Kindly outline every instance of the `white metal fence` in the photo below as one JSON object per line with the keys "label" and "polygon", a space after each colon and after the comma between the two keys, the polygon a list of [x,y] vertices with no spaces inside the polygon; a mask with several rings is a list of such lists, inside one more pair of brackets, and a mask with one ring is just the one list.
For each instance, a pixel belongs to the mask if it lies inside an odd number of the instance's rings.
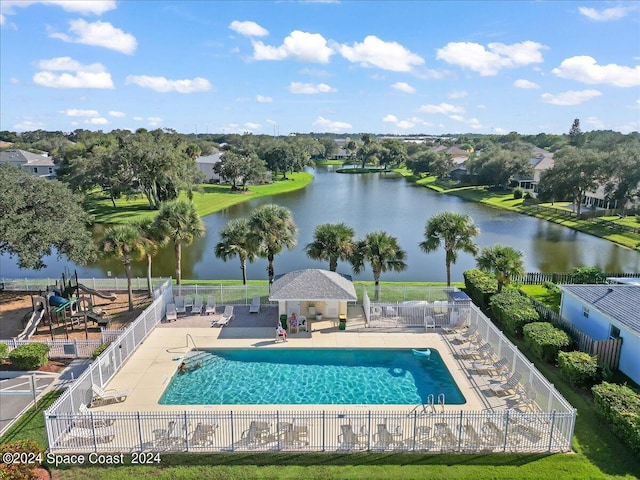
{"label": "white metal fence", "polygon": [[[8,279],[2,278],[0,281],[0,287],[7,291],[42,291],[46,290],[47,286],[55,285],[61,278],[30,278]],[[95,290],[112,291],[127,291],[127,279],[114,277],[112,278],[79,278],[77,282]],[[147,278],[136,277],[132,279],[132,286],[133,290],[147,290]],[[168,279],[159,277],[160,278],[152,278],[152,286],[157,287],[163,284]]]}
{"label": "white metal fence", "polygon": [[270,303],[277,304],[277,302],[269,302],[269,287],[267,283],[263,285],[187,285],[173,286],[173,295],[178,296],[192,297],[199,294],[205,298],[211,294],[215,297],[217,305],[251,305],[252,297],[256,295],[260,296],[260,301],[261,305],[267,305]]}

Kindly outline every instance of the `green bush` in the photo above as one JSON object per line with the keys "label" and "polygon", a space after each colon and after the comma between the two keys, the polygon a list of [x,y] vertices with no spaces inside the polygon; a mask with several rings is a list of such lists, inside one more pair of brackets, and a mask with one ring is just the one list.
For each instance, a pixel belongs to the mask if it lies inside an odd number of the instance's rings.
{"label": "green bush", "polygon": [[540,318],[538,313],[532,304],[529,298],[521,294],[515,289],[508,288],[499,293],[492,296],[490,302],[492,317],[499,322],[503,326],[505,330],[511,334],[521,334],[523,326],[532,322],[537,322]]}
{"label": "green bush", "polygon": [[31,343],[29,344],[21,345],[10,352],[9,357],[10,361],[17,369],[24,370],[35,370],[48,363],[49,346],[39,343]]}
{"label": "green bush", "polygon": [[594,267],[574,267],[571,277],[571,282],[577,284],[598,284],[605,283],[606,279],[606,275],[604,273],[600,268]]}
{"label": "green bush", "polygon": [[466,292],[476,305],[484,310],[488,307],[491,296],[497,292],[497,281],[494,276],[478,269],[471,269],[473,270],[468,270],[463,273],[465,284],[465,288]]}
{"label": "green bush", "polygon": [[519,199],[523,198],[524,192],[522,188],[515,188],[513,191],[513,198],[515,199]]}
{"label": "green bush", "polygon": [[92,359],[94,360],[105,350],[111,345],[111,342],[106,342],[97,347],[92,353]]}
{"label": "green bush", "polygon": [[550,322],[533,322],[523,326],[523,334],[525,341],[530,347],[534,354],[541,359],[555,364],[559,351],[567,349],[571,345],[571,340],[566,332],[553,326]]}
{"label": "green bush", "polygon": [[0,462],[0,480],[38,480],[33,470],[40,466],[45,453],[35,441],[28,439],[23,439],[6,443],[0,446],[0,454],[10,453],[26,455],[31,463],[14,462],[10,464],[6,462]]}
{"label": "green bush", "polygon": [[640,454],[640,396],[627,386],[604,382],[593,387],[592,390],[597,411],[610,423],[612,431],[637,453]]}
{"label": "green bush", "polygon": [[558,364],[563,375],[568,382],[575,386],[583,388],[590,388],[601,380],[601,371],[597,363],[597,358],[584,352],[575,351],[573,352],[558,352]]}
{"label": "green bush", "polygon": [[0,360],[4,359],[8,357],[8,346],[4,343],[0,342]]}

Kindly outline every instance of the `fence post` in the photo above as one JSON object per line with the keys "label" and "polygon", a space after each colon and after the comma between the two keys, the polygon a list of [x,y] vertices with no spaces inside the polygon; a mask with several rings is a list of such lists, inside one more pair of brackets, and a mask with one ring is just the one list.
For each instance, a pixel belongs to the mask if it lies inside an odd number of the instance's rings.
{"label": "fence post", "polygon": [[552,419],[550,432],[549,439],[548,452],[552,452],[551,451],[553,440],[553,436],[555,423],[556,411],[557,410],[553,410],[552,415]]}
{"label": "fence post", "polygon": [[230,411],[230,421],[231,445],[231,451],[233,451],[235,450],[234,445],[235,447],[234,430],[233,411]]}
{"label": "fence post", "polygon": [[322,434],[321,441],[322,451],[325,451],[325,433],[326,427],[325,422],[326,424],[326,419],[325,410],[323,410],[322,413]]}
{"label": "fence post", "polygon": [[137,421],[139,433],[140,447],[140,451],[143,451],[144,447],[144,443],[143,438],[141,421],[140,417],[140,413],[138,410],[137,415]]}

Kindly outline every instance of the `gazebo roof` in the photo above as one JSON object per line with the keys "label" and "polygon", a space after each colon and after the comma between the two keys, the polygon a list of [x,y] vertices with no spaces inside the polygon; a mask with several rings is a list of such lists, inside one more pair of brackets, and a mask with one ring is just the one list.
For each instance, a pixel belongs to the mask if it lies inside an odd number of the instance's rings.
{"label": "gazebo roof", "polygon": [[357,298],[355,288],[351,280],[338,273],[319,269],[307,269],[287,273],[278,278],[273,282],[269,299],[273,301],[291,301],[295,300],[306,301],[356,301]]}

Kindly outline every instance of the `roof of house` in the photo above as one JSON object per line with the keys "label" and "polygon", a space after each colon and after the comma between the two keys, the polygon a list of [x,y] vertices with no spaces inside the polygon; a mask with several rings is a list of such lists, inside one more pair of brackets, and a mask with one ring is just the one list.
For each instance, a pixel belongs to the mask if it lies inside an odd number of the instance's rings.
{"label": "roof of house", "polygon": [[213,153],[215,154],[205,156],[201,156],[196,159],[196,163],[199,164],[215,164],[219,162],[220,162],[220,158],[221,154],[220,152]]}
{"label": "roof of house", "polygon": [[351,280],[345,276],[338,273],[320,269],[307,269],[305,270],[293,271],[279,277],[272,283],[269,299],[273,301],[289,301],[293,300],[312,301],[325,301],[329,300],[350,301],[355,301],[357,298],[355,288]]}
{"label": "roof of house", "polygon": [[596,309],[613,320],[621,324],[637,334],[640,335],[640,286],[636,285],[564,285],[560,286],[561,290],[568,292],[590,306]]}
{"label": "roof of house", "polygon": [[0,152],[0,161],[7,162],[18,163],[37,166],[55,166],[53,158],[46,156],[36,154],[26,151],[18,149],[10,149]]}

